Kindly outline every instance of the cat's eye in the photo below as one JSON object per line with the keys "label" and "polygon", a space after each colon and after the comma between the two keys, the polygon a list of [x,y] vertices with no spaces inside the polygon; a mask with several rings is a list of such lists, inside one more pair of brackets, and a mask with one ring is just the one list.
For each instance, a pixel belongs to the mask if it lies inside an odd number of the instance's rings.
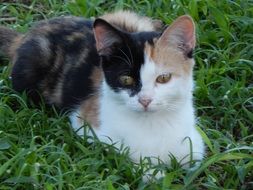
{"label": "cat's eye", "polygon": [[126,86],[130,86],[134,84],[134,80],[131,76],[125,75],[123,75],[119,77],[119,80],[122,85]]}
{"label": "cat's eye", "polygon": [[162,84],[169,82],[171,78],[171,74],[161,74],[163,75],[159,75],[156,79],[156,82]]}

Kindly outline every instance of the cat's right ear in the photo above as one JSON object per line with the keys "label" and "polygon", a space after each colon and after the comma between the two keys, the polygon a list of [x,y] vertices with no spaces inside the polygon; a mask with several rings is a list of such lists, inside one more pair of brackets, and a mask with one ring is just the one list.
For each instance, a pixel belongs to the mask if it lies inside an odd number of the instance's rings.
{"label": "cat's right ear", "polygon": [[93,29],[95,37],[96,43],[96,47],[99,54],[100,55],[110,55],[112,52],[114,46],[123,42],[122,35],[121,37],[120,31],[119,31],[103,19],[96,19],[93,25]]}

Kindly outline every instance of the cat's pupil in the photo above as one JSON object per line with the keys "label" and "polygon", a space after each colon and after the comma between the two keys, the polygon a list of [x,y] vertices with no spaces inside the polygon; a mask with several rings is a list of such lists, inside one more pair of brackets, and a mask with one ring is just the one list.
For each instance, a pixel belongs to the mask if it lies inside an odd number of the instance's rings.
{"label": "cat's pupil", "polygon": [[120,83],[124,86],[130,86],[134,84],[134,80],[133,77],[127,75],[123,75],[119,77],[119,79]]}
{"label": "cat's pupil", "polygon": [[157,83],[159,83],[163,84],[169,82],[169,81],[171,78],[171,74],[161,74],[163,75],[159,75],[156,80]]}

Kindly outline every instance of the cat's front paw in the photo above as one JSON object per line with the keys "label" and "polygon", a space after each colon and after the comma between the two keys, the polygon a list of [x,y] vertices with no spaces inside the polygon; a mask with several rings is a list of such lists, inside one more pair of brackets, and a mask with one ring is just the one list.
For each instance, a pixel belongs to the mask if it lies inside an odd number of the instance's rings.
{"label": "cat's front paw", "polygon": [[143,182],[147,183],[152,182],[156,180],[158,180],[163,177],[165,176],[165,175],[164,171],[158,171],[157,173],[155,169],[150,169],[148,170],[144,173],[144,174],[142,178]]}
{"label": "cat's front paw", "polygon": [[78,135],[82,137],[84,136],[84,122],[82,118],[81,118],[79,113],[77,112],[72,112],[69,117],[70,121],[71,121],[71,125],[73,129],[76,133]]}

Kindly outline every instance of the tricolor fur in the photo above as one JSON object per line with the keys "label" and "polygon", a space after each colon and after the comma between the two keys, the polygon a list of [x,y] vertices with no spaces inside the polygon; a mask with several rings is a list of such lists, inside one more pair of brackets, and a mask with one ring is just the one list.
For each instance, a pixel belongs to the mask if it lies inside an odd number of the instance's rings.
{"label": "tricolor fur", "polygon": [[[195,160],[202,160],[204,152],[203,141],[195,128],[195,118],[192,98],[193,82],[192,72],[194,64],[192,53],[195,46],[195,26],[190,16],[181,16],[168,27],[161,31],[162,26],[160,22],[125,11],[105,15],[93,21],[77,17],[62,17],[40,22],[24,35],[18,34],[5,28],[0,28],[0,39],[3,38],[0,49],[9,56],[13,63],[12,78],[13,88],[19,92],[26,91],[33,101],[38,101],[40,93],[48,104],[53,104],[60,108],[72,110],[71,119],[72,125],[75,130],[80,129],[84,120],[90,123],[99,138],[103,141],[108,142],[113,141],[117,146],[123,143],[130,148],[130,155],[133,160],[138,162],[141,157],[152,157],[154,162],[158,158],[169,164],[171,154],[184,163],[188,163],[191,157]],[[82,130],[78,130],[78,134],[82,135]]]}

